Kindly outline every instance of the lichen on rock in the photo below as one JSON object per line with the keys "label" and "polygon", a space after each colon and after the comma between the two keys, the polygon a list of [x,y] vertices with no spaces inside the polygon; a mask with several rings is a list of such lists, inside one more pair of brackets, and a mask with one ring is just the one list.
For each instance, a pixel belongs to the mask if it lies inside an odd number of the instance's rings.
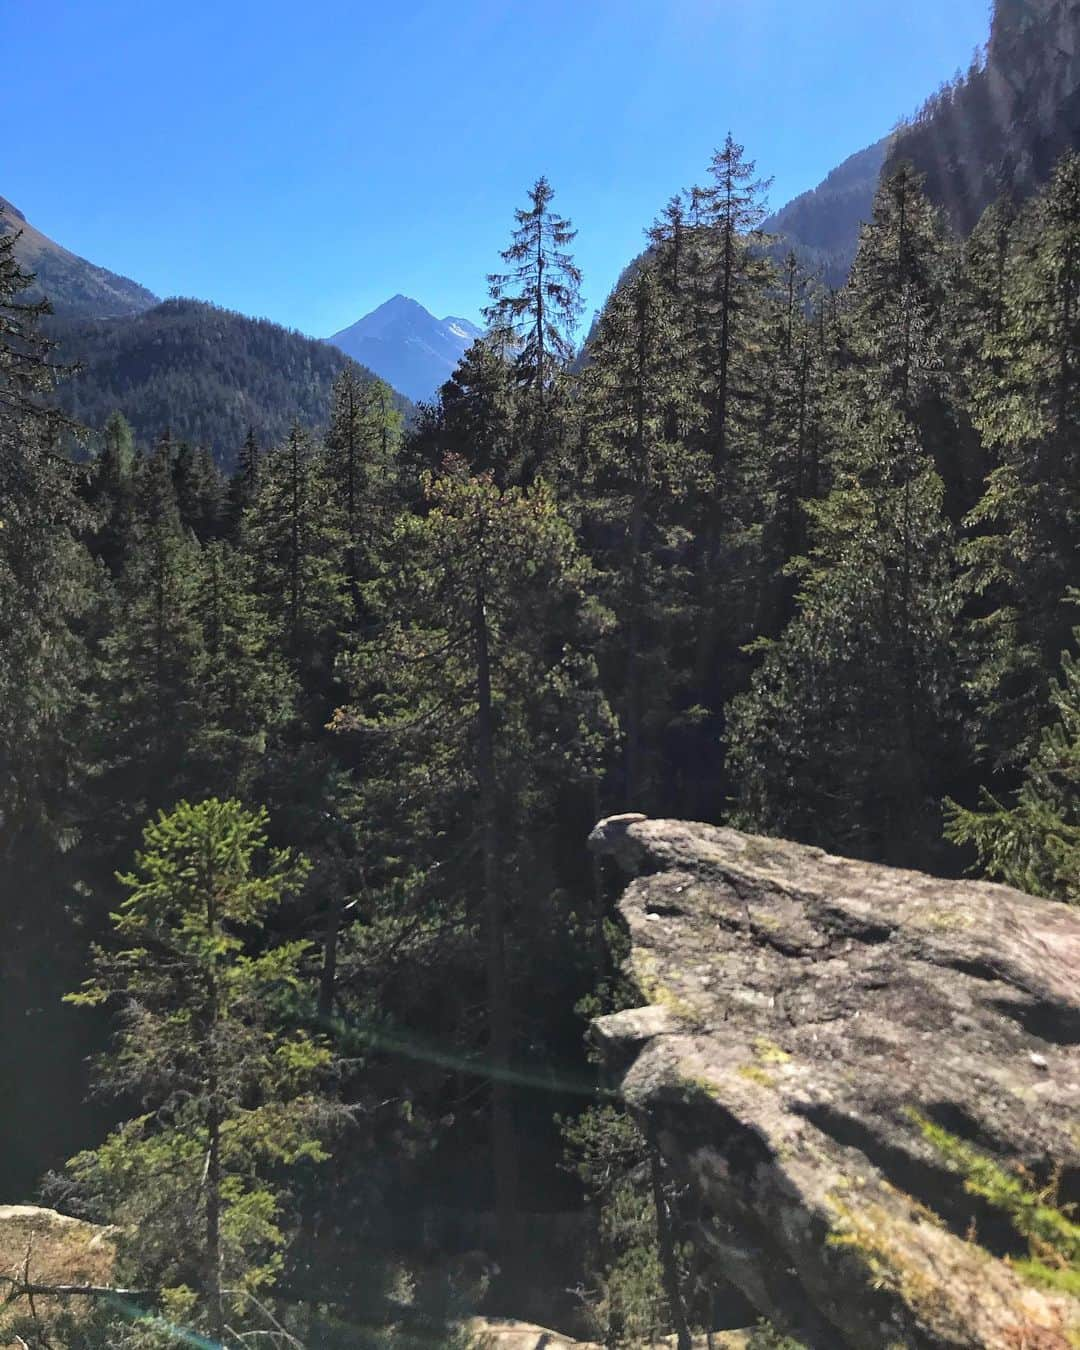
{"label": "lichen on rock", "polygon": [[1021,1256],[1007,1222],[966,1188],[918,1122],[931,1121],[1033,1178],[1059,1174],[1065,1200],[1080,1184],[1080,911],[995,885],[946,880],[829,856],[819,850],[706,825],[623,816],[600,823],[591,843],[633,875],[620,906],[630,932],[633,969],[646,971],[648,1007],[598,1019],[592,1032],[633,1110],[652,1119],[666,1160],[694,1191],[697,1232],[719,1275],[742,1291],[762,1314],[820,1350],[892,1346],[1068,1349],[1080,1334],[1080,1305],[1064,1295],[1031,1286],[1008,1258]]}

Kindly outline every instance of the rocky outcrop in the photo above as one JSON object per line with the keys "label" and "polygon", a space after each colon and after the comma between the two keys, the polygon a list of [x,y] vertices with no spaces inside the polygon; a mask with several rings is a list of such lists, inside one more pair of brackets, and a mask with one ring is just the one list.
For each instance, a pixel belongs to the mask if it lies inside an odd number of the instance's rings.
{"label": "rocky outcrop", "polygon": [[[46,1342],[55,1317],[70,1300],[42,1294],[42,1289],[64,1289],[76,1293],[81,1289],[111,1285],[116,1259],[116,1230],[73,1218],[48,1208],[25,1205],[0,1205],[0,1347],[25,1346],[27,1342],[14,1334],[13,1325],[31,1312]],[[85,1304],[85,1299],[76,1298],[76,1303]]]}
{"label": "rocky outcrop", "polygon": [[943,208],[962,235],[971,230],[986,207],[1006,190],[1022,201],[1047,182],[1060,155],[1080,145],[1080,0],[995,0],[991,32],[984,59],[970,70],[965,79],[933,95],[914,122],[901,127],[890,143],[885,169],[888,173],[906,159],[925,175],[930,199]]}
{"label": "rocky outcrop", "polygon": [[[476,1317],[469,1320],[464,1327],[470,1350],[603,1350],[599,1343],[574,1341],[555,1331],[536,1325],[511,1319],[497,1319]],[[750,1339],[750,1333],[734,1331],[715,1333],[710,1337],[694,1338],[692,1350],[747,1350]],[[650,1343],[654,1350],[675,1350],[675,1337],[669,1337]]]}
{"label": "rocky outcrop", "polygon": [[1016,1234],[999,1214],[978,1202],[924,1132],[927,1120],[1040,1177],[1060,1167],[1063,1200],[1074,1199],[1080,1175],[1080,912],[996,885],[953,881],[832,857],[819,850],[715,827],[630,816],[601,822],[590,842],[635,876],[620,905],[631,937],[633,971],[649,1005],[599,1019],[593,1033],[633,1110],[652,1119],[665,1161],[690,1185],[697,1239],[708,1249],[717,1276],[739,1288],[762,1313],[816,1348],[955,1347],[1067,1349],[1080,1337],[1080,1305],[1023,1281],[1006,1259]]}

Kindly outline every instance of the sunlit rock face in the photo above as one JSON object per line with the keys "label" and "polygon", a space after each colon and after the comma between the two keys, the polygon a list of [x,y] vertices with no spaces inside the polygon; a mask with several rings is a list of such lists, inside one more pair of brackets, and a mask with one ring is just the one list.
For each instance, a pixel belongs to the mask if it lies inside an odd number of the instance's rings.
{"label": "sunlit rock face", "polygon": [[633,970],[647,1006],[599,1019],[592,1033],[633,1110],[654,1122],[662,1154],[687,1187],[687,1215],[720,1280],[736,1285],[761,1312],[816,1347],[1034,1347],[1065,1350],[1080,1325],[1080,1305],[1026,1284],[1002,1257],[1020,1253],[1012,1227],[971,1195],[926,1134],[926,1120],[1040,1176],[1063,1166],[1063,1200],[1080,1183],[1080,911],[995,885],[953,881],[837,858],[811,848],[710,826],[635,817],[613,818],[596,826],[591,845],[633,877],[619,906],[630,931]]}
{"label": "sunlit rock face", "polygon": [[989,39],[984,55],[960,85],[948,87],[929,102],[917,119],[894,135],[885,170],[909,159],[925,177],[928,194],[946,213],[962,235],[971,231],[985,208],[1006,190],[1022,201],[1047,182],[1058,159],[1067,150],[1080,148],[1080,0],[996,0]]}

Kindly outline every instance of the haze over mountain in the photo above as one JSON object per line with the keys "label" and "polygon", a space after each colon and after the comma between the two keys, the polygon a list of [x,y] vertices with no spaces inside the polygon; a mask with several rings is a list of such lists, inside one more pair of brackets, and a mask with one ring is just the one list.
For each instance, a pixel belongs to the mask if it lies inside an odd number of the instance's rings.
{"label": "haze over mountain", "polygon": [[35,298],[48,297],[56,314],[76,318],[107,318],[138,314],[159,303],[159,298],[146,288],[133,281],[83,259],[55,242],[31,224],[20,210],[0,195],[0,232],[20,234],[15,251],[22,268],[36,275],[36,282],[29,294]]}
{"label": "haze over mountain", "polygon": [[348,327],[325,340],[369,368],[413,401],[430,401],[448,378],[466,350],[483,331],[468,320],[452,316],[439,320],[415,300],[399,293]]}

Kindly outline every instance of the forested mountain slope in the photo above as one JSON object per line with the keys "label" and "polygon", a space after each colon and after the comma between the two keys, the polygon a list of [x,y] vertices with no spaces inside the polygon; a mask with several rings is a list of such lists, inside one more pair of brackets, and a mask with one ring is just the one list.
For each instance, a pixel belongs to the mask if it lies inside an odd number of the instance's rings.
{"label": "forested mountain slope", "polygon": [[925,177],[929,197],[946,211],[952,223],[962,233],[970,232],[987,206],[1006,190],[1022,200],[1046,182],[1062,152],[1080,145],[1080,2],[1076,0],[996,0],[987,52],[962,79],[942,88],[911,123],[898,131],[887,159],[890,168],[907,158]]}
{"label": "forested mountain slope", "polygon": [[[335,348],[263,319],[255,319],[196,300],[171,299],[139,315],[107,320],[52,318],[48,331],[58,341],[57,360],[80,365],[80,371],[60,384],[58,394],[63,409],[96,431],[117,408],[131,422],[137,441],[148,446],[168,427],[175,437],[210,447],[221,462],[231,463],[250,427],[264,446],[281,442],[294,422],[311,429],[328,422],[331,385],[350,360]],[[411,409],[409,401],[397,395],[396,407],[407,414]]]}
{"label": "forested mountain slope", "polygon": [[882,139],[851,156],[835,169],[816,187],[801,194],[763,222],[762,228],[766,233],[778,236],[778,252],[793,248],[806,270],[820,273],[826,284],[839,288],[847,279],[857,247],[861,225],[868,219],[888,145],[888,137]]}
{"label": "forested mountain slope", "polygon": [[158,297],[137,283],[81,258],[53,241],[27,221],[25,215],[4,198],[0,196],[0,232],[18,234],[14,255],[24,269],[35,274],[35,283],[27,292],[33,298],[48,297],[57,315],[82,318],[102,318],[138,314],[159,303]]}

